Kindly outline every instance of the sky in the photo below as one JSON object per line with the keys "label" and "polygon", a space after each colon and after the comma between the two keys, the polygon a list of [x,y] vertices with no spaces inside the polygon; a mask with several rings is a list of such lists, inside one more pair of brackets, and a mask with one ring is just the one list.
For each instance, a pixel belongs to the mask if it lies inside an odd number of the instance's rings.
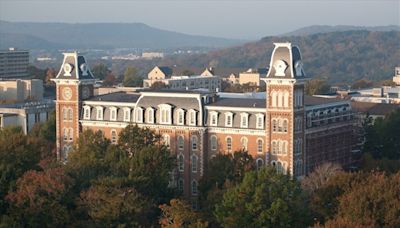
{"label": "sky", "polygon": [[180,0],[176,1],[168,0],[161,1],[153,0],[142,1],[136,0],[100,0],[0,0],[0,20],[12,21],[85,23],[102,22],[140,22],[158,28],[190,34],[243,39],[258,39],[265,36],[282,34],[303,27],[313,25],[350,25],[367,26],[400,25],[400,0],[336,0],[290,1],[282,0],[278,1],[234,0],[227,1],[223,0],[206,1],[198,0]]}

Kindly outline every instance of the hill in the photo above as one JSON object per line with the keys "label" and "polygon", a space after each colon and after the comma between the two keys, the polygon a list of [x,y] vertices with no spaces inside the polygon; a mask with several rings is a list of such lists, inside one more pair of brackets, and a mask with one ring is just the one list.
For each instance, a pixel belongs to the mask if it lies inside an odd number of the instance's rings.
{"label": "hill", "polygon": [[269,66],[270,56],[272,52],[274,42],[290,42],[299,46],[303,57],[306,74],[312,77],[327,78],[331,83],[344,82],[349,82],[363,78],[377,81],[378,80],[387,79],[393,76],[394,67],[399,65],[400,57],[400,47],[399,49],[400,32],[393,31],[389,32],[349,31],[343,32],[322,33],[305,36],[266,37],[256,42],[247,43],[243,45],[210,52],[206,54],[181,57],[176,57],[164,59],[158,64],[169,65],[173,64],[183,66],[195,66],[200,67],[211,66],[224,68],[229,67],[252,68]]}
{"label": "hill", "polygon": [[[213,37],[192,35],[175,32],[154,28],[142,23],[95,23],[79,24],[57,23],[10,22],[4,21],[0,21],[0,29],[3,34],[0,44],[0,48],[7,48],[10,42],[21,48],[39,49],[66,48],[83,49],[90,48],[94,49],[98,48],[102,49],[123,48],[162,48],[197,47],[224,47],[243,42],[238,40]],[[42,40],[42,42],[34,42],[35,45],[29,43],[37,40]],[[56,45],[47,45],[47,41],[50,44],[58,44]],[[11,39],[14,37],[18,38],[15,40]]]}
{"label": "hill", "polygon": [[321,33],[340,32],[351,31],[365,30],[366,31],[381,31],[385,32],[390,31],[400,31],[400,26],[393,25],[387,26],[359,26],[339,25],[335,26],[319,25],[312,25],[314,26],[309,26],[298,29],[288,33],[282,34],[282,36],[304,36],[316,34]]}

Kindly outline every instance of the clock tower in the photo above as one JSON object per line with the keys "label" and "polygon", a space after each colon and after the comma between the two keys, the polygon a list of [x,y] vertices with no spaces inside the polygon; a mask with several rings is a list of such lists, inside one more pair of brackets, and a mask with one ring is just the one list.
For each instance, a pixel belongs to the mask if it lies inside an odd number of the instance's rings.
{"label": "clock tower", "polygon": [[305,159],[305,131],[304,88],[306,79],[303,67],[300,50],[297,46],[292,46],[291,43],[274,43],[275,47],[272,54],[268,73],[265,80],[266,84],[266,137],[267,161],[270,165],[275,166],[279,172],[288,174],[296,177],[304,175]]}
{"label": "clock tower", "polygon": [[79,123],[79,119],[81,115],[81,106],[82,100],[90,98],[93,94],[94,84],[95,80],[90,70],[84,57],[76,52],[64,53],[64,59],[60,70],[55,79],[51,79],[56,83],[56,135],[57,157],[60,161],[66,161],[68,154],[79,135],[81,128]]}

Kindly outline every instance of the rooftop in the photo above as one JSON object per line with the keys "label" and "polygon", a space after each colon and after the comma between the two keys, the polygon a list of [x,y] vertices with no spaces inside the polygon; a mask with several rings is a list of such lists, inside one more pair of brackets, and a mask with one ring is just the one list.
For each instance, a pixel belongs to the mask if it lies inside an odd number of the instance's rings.
{"label": "rooftop", "polygon": [[322,104],[333,103],[343,101],[343,99],[337,98],[328,98],[322,97],[310,96],[306,95],[304,98],[305,106],[324,105]]}
{"label": "rooftop", "polygon": [[400,105],[396,104],[376,103],[364,102],[360,102],[352,101],[351,103],[352,109],[358,112],[365,113],[367,113],[371,115],[379,115],[383,116],[395,110],[396,110],[400,109]]}
{"label": "rooftop", "polygon": [[257,108],[266,108],[266,101],[265,99],[247,98],[219,98],[217,101],[207,105],[209,106],[213,106],[232,107],[238,107]]}
{"label": "rooftop", "polygon": [[87,101],[99,101],[118,102],[136,102],[140,96],[140,94],[136,93],[117,92],[113,93],[112,93],[95,96],[91,98],[86,100]]}

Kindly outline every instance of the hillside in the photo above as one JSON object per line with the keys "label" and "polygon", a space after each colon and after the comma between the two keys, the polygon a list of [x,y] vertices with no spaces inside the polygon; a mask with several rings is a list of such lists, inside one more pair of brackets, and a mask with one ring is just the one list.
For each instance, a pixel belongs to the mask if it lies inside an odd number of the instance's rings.
{"label": "hillside", "polygon": [[391,25],[389,26],[359,26],[339,25],[335,26],[319,25],[312,25],[314,26],[309,26],[298,29],[281,35],[282,36],[304,36],[316,34],[321,33],[340,32],[351,31],[365,30],[366,31],[379,31],[383,32],[392,31],[400,31],[400,26]]}
{"label": "hillside", "polygon": [[256,67],[265,67],[269,65],[269,59],[273,49],[273,42],[291,42],[299,46],[303,56],[305,72],[311,77],[327,78],[331,83],[344,82],[350,82],[358,79],[365,78],[373,80],[379,80],[391,78],[393,75],[394,67],[400,65],[400,32],[392,31],[388,32],[351,31],[341,32],[323,33],[306,36],[266,37],[256,42],[248,43],[244,45],[211,52],[207,54],[181,57],[175,57],[163,60],[158,64],[169,65],[174,64],[182,66],[195,66],[202,67],[210,65],[217,67],[241,67],[245,68]]}
{"label": "hillside", "polygon": [[[0,21],[0,31],[3,35],[0,44],[0,48],[7,48],[7,45],[11,43],[20,48],[38,49],[67,48],[81,49],[86,48],[102,48],[100,49],[109,48],[167,48],[190,47],[224,47],[242,42],[238,40],[203,36],[190,35],[154,28],[142,23],[97,23],[79,24],[57,23],[44,23],[14,22]],[[32,42],[30,41],[42,40],[42,42]],[[47,45],[46,42],[58,45]],[[14,37],[18,39],[13,40]]]}

